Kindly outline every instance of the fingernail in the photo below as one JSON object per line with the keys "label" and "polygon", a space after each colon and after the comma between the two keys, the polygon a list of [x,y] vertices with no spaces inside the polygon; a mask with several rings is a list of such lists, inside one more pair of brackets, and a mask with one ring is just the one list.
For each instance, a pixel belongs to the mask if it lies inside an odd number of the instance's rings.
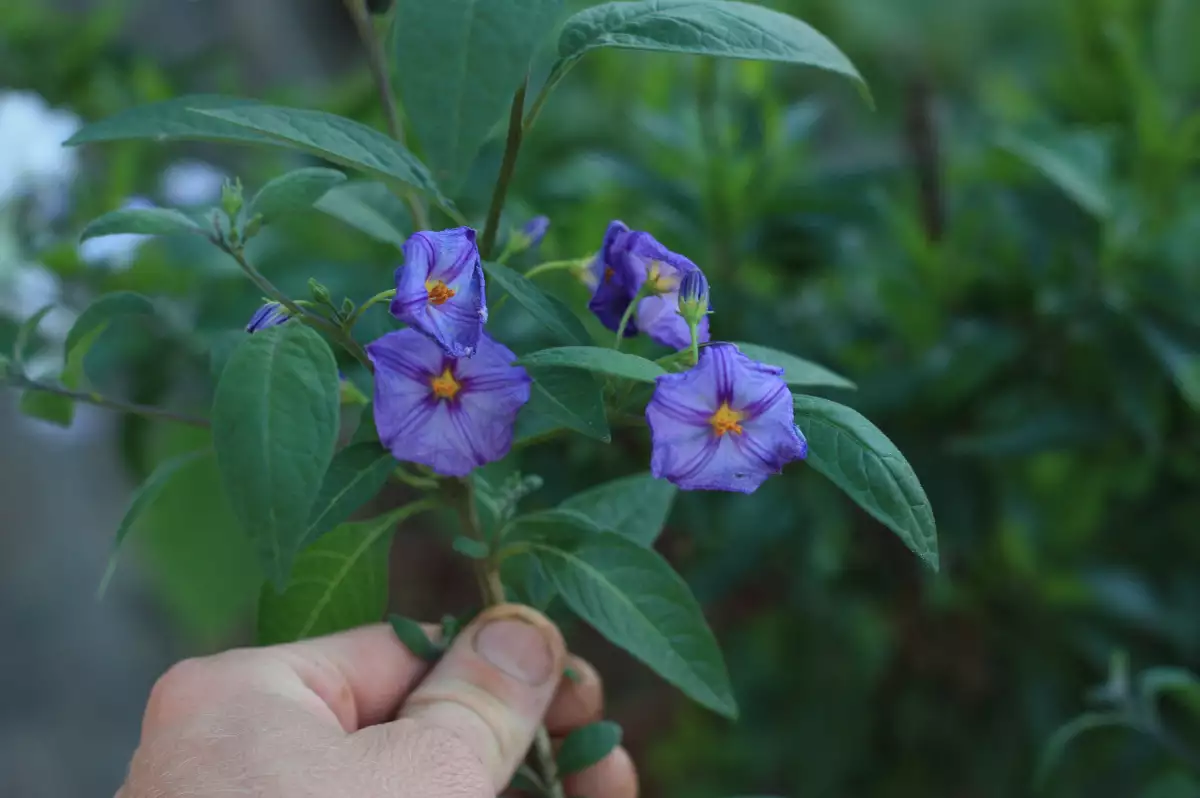
{"label": "fingernail", "polygon": [[509,617],[492,621],[479,631],[475,639],[475,650],[491,664],[510,676],[533,686],[544,684],[554,673],[554,657],[547,639],[541,629],[524,621]]}

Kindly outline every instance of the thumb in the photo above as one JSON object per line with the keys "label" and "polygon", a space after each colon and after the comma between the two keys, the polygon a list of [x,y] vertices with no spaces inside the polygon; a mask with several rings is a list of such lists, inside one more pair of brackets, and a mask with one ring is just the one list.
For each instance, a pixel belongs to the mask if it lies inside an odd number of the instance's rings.
{"label": "thumb", "polygon": [[410,695],[401,708],[399,718],[452,732],[478,757],[490,775],[496,792],[502,791],[525,756],[560,681],[566,650],[559,630],[537,611],[518,605],[501,605],[485,611],[458,637],[429,675]]}

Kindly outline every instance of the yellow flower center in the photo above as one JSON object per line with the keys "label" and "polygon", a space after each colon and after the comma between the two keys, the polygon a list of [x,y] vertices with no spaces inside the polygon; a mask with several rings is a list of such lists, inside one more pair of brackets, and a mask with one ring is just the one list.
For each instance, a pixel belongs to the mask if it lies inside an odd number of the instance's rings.
{"label": "yellow flower center", "polygon": [[442,280],[430,280],[426,282],[429,301],[431,304],[440,306],[456,295],[456,291],[448,286]]}
{"label": "yellow flower center", "polygon": [[450,400],[454,399],[461,388],[460,384],[455,378],[451,371],[450,367],[446,367],[441,375],[431,378],[430,385],[434,395],[439,398]]}
{"label": "yellow flower center", "polygon": [[614,275],[614,270],[610,267],[606,267],[604,271],[603,278],[603,283],[610,283]]}
{"label": "yellow flower center", "polygon": [[649,266],[647,273],[647,284],[656,294],[664,294],[669,292],[679,285],[679,281],[676,276],[663,274],[662,263],[659,261],[653,261]]}
{"label": "yellow flower center", "polygon": [[718,437],[730,432],[741,435],[744,431],[740,423],[744,418],[744,414],[731,408],[727,402],[723,402],[716,412],[709,418],[709,422]]}

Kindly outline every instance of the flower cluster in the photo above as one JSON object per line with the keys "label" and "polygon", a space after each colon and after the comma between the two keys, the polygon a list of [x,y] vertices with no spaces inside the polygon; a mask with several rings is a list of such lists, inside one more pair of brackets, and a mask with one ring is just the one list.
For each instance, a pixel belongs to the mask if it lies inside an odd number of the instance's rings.
{"label": "flower cluster", "polygon": [[[807,442],[794,424],[793,405],[781,369],[751,360],[730,343],[709,343],[709,282],[695,263],[663,246],[650,234],[613,221],[588,271],[594,284],[589,309],[621,338],[643,332],[656,342],[678,350],[692,348],[693,366],[687,371],[660,376],[646,412],[652,443],[651,472],[687,490],[752,491],[787,463],[807,456]],[[514,365],[516,355],[485,332],[487,310],[483,270],[474,230],[465,227],[436,232],[417,232],[403,245],[404,263],[396,272],[390,312],[409,326],[376,339],[365,348],[375,371],[374,414],[381,441],[398,460],[423,464],[444,476],[465,476],[475,468],[504,457],[511,448],[517,414],[530,399],[532,380],[524,368]],[[287,311],[275,302],[260,307],[246,328],[253,333],[288,321]],[[529,241],[540,240],[549,222],[538,218],[522,233]]]}

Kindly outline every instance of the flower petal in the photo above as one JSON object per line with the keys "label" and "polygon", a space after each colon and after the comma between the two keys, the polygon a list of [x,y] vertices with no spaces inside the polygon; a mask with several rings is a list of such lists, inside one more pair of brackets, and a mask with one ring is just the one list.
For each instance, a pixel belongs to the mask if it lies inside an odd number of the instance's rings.
{"label": "flower petal", "polygon": [[[404,243],[405,264],[396,273],[396,295],[389,306],[392,314],[438,342],[447,353],[455,357],[468,357],[475,351],[487,317],[485,283],[474,230],[463,227],[437,232],[425,231],[413,234]],[[434,302],[430,294],[429,281],[441,282],[452,292]]]}
{"label": "flower petal", "polygon": [[[593,267],[596,280],[594,293],[588,307],[608,329],[615,331],[619,328],[620,321],[633,299],[636,291],[630,276],[626,271],[627,265],[624,255],[630,233],[629,228],[620,221],[612,221],[606,231],[600,253],[596,256]],[[637,326],[632,319],[625,332],[626,338],[637,334]]]}
{"label": "flower petal", "polygon": [[[678,292],[663,295],[647,297],[640,301],[636,316],[638,328],[645,332],[657,343],[676,349],[682,349],[690,346],[691,341],[689,328],[686,320],[679,314]],[[698,341],[703,344],[709,342],[709,323],[707,318],[703,318],[697,325]]]}

